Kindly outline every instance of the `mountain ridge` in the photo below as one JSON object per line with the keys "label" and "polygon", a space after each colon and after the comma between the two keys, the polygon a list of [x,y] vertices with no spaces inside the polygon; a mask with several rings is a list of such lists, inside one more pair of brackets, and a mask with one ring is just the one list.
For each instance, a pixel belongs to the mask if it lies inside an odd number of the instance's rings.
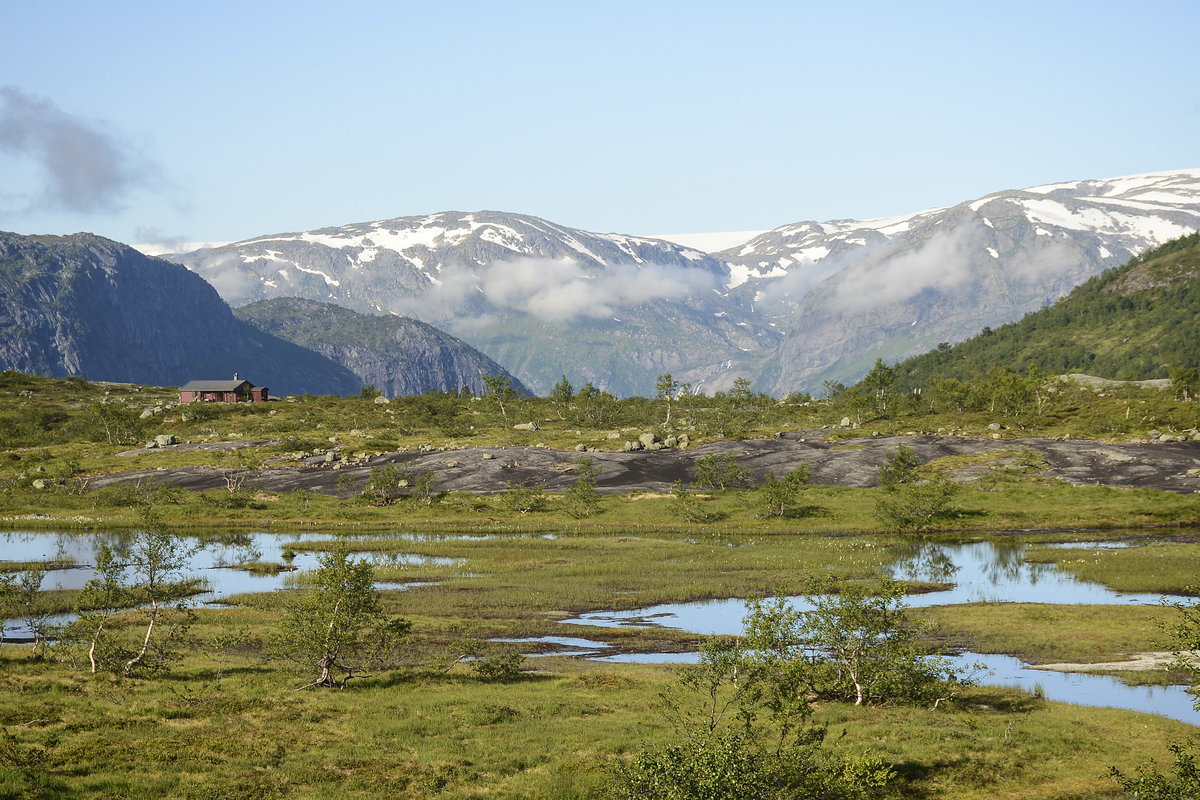
{"label": "mountain ridge", "polygon": [[954,205],[876,220],[790,223],[715,255],[645,237],[590,233],[533,217],[499,212],[447,212],[260,237],[174,257],[210,280],[233,304],[292,294],[368,312],[410,315],[444,329],[497,359],[538,393],[546,393],[562,374],[620,394],[651,394],[656,376],[667,371],[703,392],[728,389],[735,377],[749,377],[757,389],[779,396],[818,388],[827,380],[856,381],[879,355],[893,360],[920,353],[943,341],[960,341],[987,326],[999,326],[1059,298],[1088,278],[1174,236],[1200,229],[1200,168],[1005,190]]}

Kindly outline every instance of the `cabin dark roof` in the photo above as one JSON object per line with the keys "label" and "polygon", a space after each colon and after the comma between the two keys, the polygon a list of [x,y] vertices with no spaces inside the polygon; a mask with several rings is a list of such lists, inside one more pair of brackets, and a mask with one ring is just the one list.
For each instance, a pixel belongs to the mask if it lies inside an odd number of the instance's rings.
{"label": "cabin dark roof", "polygon": [[233,392],[244,386],[254,387],[249,381],[243,380],[193,380],[181,387],[181,391],[198,392]]}

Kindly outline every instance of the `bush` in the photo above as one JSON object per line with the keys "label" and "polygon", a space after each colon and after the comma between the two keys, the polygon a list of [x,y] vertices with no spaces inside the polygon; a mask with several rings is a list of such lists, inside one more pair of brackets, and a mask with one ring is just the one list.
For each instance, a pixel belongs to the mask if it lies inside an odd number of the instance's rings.
{"label": "bush", "polygon": [[671,493],[672,497],[671,510],[673,514],[688,522],[695,523],[706,523],[715,521],[719,515],[704,508],[702,499],[689,489],[683,485],[682,481],[676,481],[672,484]]}
{"label": "bush", "polygon": [[503,495],[503,502],[510,511],[520,514],[543,511],[545,507],[546,499],[544,495],[544,488],[540,486],[534,487],[523,484],[516,484],[510,480],[509,488]]}
{"label": "bush", "polygon": [[471,663],[477,675],[484,681],[507,682],[520,677],[524,658],[520,653],[509,652],[481,658]]}
{"label": "bush", "polygon": [[798,512],[798,501],[809,478],[806,464],[800,464],[781,480],[777,479],[773,473],[767,473],[765,483],[757,489],[750,498],[756,515],[761,518],[781,518],[795,516]]}
{"label": "bush", "polygon": [[750,483],[750,472],[740,466],[736,455],[731,452],[721,454],[711,453],[698,459],[695,464],[694,471],[695,476],[694,485],[700,488],[711,489],[742,488]]}
{"label": "bush", "polygon": [[599,498],[596,492],[596,480],[599,471],[591,457],[583,456],[576,460],[575,465],[576,481],[565,493],[565,504],[567,513],[576,518],[582,518],[597,513],[599,509]]}

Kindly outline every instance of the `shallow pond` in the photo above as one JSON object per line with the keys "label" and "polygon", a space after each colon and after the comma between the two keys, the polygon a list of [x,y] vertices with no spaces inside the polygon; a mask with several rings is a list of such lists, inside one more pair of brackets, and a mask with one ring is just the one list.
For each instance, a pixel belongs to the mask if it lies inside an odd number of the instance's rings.
{"label": "shallow pond", "polygon": [[[916,549],[897,560],[890,568],[892,577],[902,580],[946,582],[947,589],[907,596],[909,607],[924,607],[982,602],[1011,602],[1077,605],[1157,605],[1165,598],[1159,594],[1134,594],[1115,592],[1100,584],[1082,581],[1050,564],[1030,564],[1023,561],[1025,547],[1021,545],[998,546],[990,542],[974,542],[957,545],[934,545]],[[588,612],[565,622],[606,627],[655,625],[704,634],[737,634],[745,612],[744,599],[731,599],[663,604],[625,611],[602,611]],[[805,600],[798,596],[791,600],[796,607],[807,611]],[[1189,598],[1165,596],[1169,601],[1183,601]],[[1091,543],[1080,543],[1079,548],[1091,547]]]}
{"label": "shallow pond", "polygon": [[[309,541],[328,541],[331,537],[327,534],[238,533],[213,537],[188,538],[197,548],[188,559],[184,572],[187,577],[201,578],[207,583],[208,591],[192,599],[201,603],[218,603],[224,598],[243,593],[266,593],[288,587],[296,572],[316,568],[319,553],[310,551],[297,551],[290,561],[283,558],[283,551],[287,545]],[[41,589],[80,589],[94,576],[93,566],[100,543],[106,543],[119,553],[129,537],[114,533],[84,533],[13,532],[0,534],[0,559],[7,561],[65,561],[73,563],[74,567],[46,571]],[[379,566],[424,565],[453,565],[455,559],[420,556],[407,553],[354,553],[354,558],[368,558]],[[242,566],[254,562],[287,564],[295,569],[274,573],[250,572]],[[4,622],[5,636],[19,639],[29,636],[28,628],[14,619]],[[379,585],[390,589],[407,588],[413,584],[386,582]],[[65,617],[55,622],[66,622]]]}
{"label": "shallow pond", "polygon": [[[891,575],[898,579],[954,583],[945,590],[907,596],[907,604],[912,607],[989,602],[1022,602],[1085,605],[1158,604],[1163,601],[1190,601],[1183,597],[1115,592],[1101,585],[1079,580],[1050,564],[1030,564],[1023,561],[1025,546],[977,542],[958,545],[938,545],[914,549],[891,566]],[[1200,713],[1192,709],[1192,697],[1181,687],[1130,687],[1113,677],[1032,669],[1012,656],[966,653],[955,658],[963,665],[978,664],[983,668],[975,677],[982,685],[1013,686],[1032,691],[1039,686],[1047,699],[1085,705],[1121,708],[1158,714],[1200,726]],[[565,623],[606,627],[665,627],[694,633],[735,635],[740,633],[746,610],[743,599],[720,600],[657,605],[629,611],[599,611],[586,613]],[[634,654],[599,657],[612,662],[663,663],[695,662],[696,654]],[[1120,545],[1081,543],[1063,546],[1103,549]],[[793,605],[802,610],[812,607],[803,597],[791,598]]]}

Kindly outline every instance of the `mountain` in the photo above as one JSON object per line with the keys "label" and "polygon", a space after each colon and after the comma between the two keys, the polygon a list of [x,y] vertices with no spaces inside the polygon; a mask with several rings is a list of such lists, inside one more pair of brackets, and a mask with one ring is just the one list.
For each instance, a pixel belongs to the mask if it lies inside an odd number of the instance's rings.
{"label": "mountain", "polygon": [[92,379],[159,385],[180,385],[191,379],[228,379],[237,372],[276,395],[287,393],[346,394],[358,391],[361,383],[352,372],[320,355],[270,335],[237,319],[212,287],[180,265],[147,256],[127,246],[85,232],[69,236],[29,236],[0,232],[0,369],[58,377],[77,375]]}
{"label": "mountain", "polygon": [[949,207],[880,220],[793,223],[714,255],[657,239],[581,231],[529,216],[491,212],[450,212],[267,236],[171,257],[208,279],[233,305],[288,295],[329,302],[364,312],[409,315],[448,331],[494,358],[539,394],[546,394],[564,373],[576,386],[585,381],[618,394],[653,394],[656,377],[666,371],[700,391],[726,390],[737,376],[748,377],[756,389],[779,397],[798,390],[817,391],[826,380],[857,381],[878,357],[895,361],[1006,323],[1053,302],[1093,275],[1173,238],[1200,229],[1200,169],[1047,185],[997,193]]}
{"label": "mountain", "polygon": [[507,375],[518,392],[526,393],[525,387],[491,359],[459,340],[430,325],[405,317],[389,315],[364,315],[339,306],[297,298],[280,298],[260,301],[235,309],[235,316],[263,331],[319,353],[353,371],[364,385],[372,385],[387,397],[420,394],[429,391],[455,391],[467,386],[474,394],[484,394],[483,375]]}
{"label": "mountain", "polygon": [[928,210],[896,218],[867,221],[801,222],[779,228],[718,254],[731,265],[731,293],[750,303],[784,335],[775,356],[756,377],[757,387],[780,395],[796,388],[814,389],[827,380],[854,381],[868,370],[876,357],[891,361],[929,350],[941,342],[956,342],[987,327],[1001,325],[1057,300],[1086,279],[1170,239],[1200,229],[1200,169],[1065,183],[997,193],[949,208]]}
{"label": "mountain", "polygon": [[927,386],[938,379],[953,378],[966,381],[999,364],[1022,370],[1032,366],[1048,374],[1085,373],[1118,380],[1145,380],[1169,377],[1174,369],[1200,366],[1200,341],[1195,324],[1200,317],[1200,232],[1171,241],[1090,279],[1051,306],[1028,314],[1018,321],[982,333],[953,346],[945,346],[898,363],[893,372],[903,387]]}
{"label": "mountain", "polygon": [[565,374],[578,384],[586,381],[619,394],[652,394],[656,377],[665,372],[709,390],[727,387],[740,373],[733,368],[767,356],[780,339],[771,327],[759,321],[747,304],[723,294],[730,275],[726,263],[696,250],[649,238],[586,232],[530,216],[484,211],[473,213],[452,212],[340,226],[308,232],[272,235],[171,257],[208,279],[234,306],[273,297],[300,296],[365,312],[407,314],[446,330],[494,357],[540,395],[546,393]]}

